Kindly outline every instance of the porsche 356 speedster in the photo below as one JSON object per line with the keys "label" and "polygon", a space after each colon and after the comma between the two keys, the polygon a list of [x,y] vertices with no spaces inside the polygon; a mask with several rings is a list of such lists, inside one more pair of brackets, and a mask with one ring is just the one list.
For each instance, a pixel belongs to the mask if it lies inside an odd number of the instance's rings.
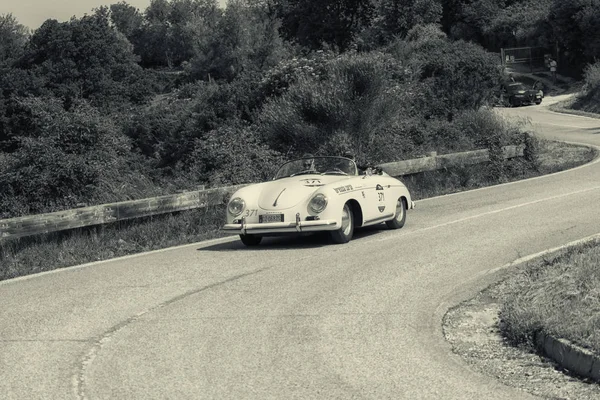
{"label": "porsche 356 speedster", "polygon": [[244,187],[235,192],[229,200],[226,213],[226,223],[223,228],[225,232],[239,235],[243,243],[248,246],[258,245],[264,236],[276,236],[321,231],[329,231],[334,243],[345,243],[351,240],[355,228],[384,223],[391,229],[399,229],[405,225],[407,209],[415,208],[407,187],[399,180],[378,169],[368,169],[360,174],[355,162],[349,158],[329,156],[302,158],[287,162],[280,167],[273,180]]}

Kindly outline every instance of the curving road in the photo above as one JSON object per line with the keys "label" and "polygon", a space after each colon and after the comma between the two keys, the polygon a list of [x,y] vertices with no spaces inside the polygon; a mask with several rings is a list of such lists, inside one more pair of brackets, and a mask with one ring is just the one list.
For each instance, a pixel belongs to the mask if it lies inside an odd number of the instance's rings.
{"label": "curving road", "polygon": [[[600,162],[562,173],[499,186],[419,201],[403,230],[373,229],[359,233],[348,245],[322,245],[320,238],[266,240],[258,249],[245,249],[238,240],[222,239],[0,283],[0,396],[4,399],[512,399],[533,398],[476,372],[451,353],[441,331],[441,319],[448,308],[471,296],[498,276],[494,271],[517,258],[600,232]],[[600,146],[600,120],[551,113],[541,106],[501,110],[504,114],[530,116],[539,135]]]}

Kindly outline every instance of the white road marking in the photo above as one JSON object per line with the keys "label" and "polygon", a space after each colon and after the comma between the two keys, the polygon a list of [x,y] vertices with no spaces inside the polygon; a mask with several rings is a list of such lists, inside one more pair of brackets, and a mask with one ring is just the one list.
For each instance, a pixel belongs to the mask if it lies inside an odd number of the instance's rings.
{"label": "white road marking", "polygon": [[547,122],[538,122],[535,124],[542,126],[548,125],[552,126],[556,126],[565,128],[580,129],[594,128],[594,126],[584,125],[586,126],[575,125],[571,125],[559,124]]}
{"label": "white road marking", "polygon": [[[592,191],[600,189],[600,185],[595,187],[589,188],[545,198],[527,202],[503,208],[482,213],[435,225],[410,231],[405,231],[403,236],[406,235],[418,233],[451,225],[471,220],[478,218],[503,212],[532,205],[557,199]],[[377,239],[377,241],[385,241],[393,239],[397,239],[397,235],[392,235],[390,236]]]}
{"label": "white road marking", "polygon": [[194,246],[200,246],[205,247],[214,244],[226,243],[235,240],[236,236],[228,236],[224,237],[211,239],[205,241],[186,244],[139,253],[118,257],[86,263],[74,266],[60,268],[56,269],[18,277],[1,281],[0,282],[0,286],[17,282],[31,279],[46,275],[80,269],[111,262],[115,262],[125,260],[142,256],[160,253],[173,250],[182,249]]}

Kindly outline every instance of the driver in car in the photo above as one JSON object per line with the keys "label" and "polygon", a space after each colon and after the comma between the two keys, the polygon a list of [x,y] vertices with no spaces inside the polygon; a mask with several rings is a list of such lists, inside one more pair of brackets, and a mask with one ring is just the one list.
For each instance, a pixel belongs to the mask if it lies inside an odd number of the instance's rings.
{"label": "driver in car", "polygon": [[312,154],[306,153],[303,157],[302,164],[303,162],[303,171],[301,172],[310,171],[315,171],[316,173],[315,165],[315,161]]}
{"label": "driver in car", "polygon": [[380,175],[382,171],[380,167],[369,165],[359,165],[356,161],[356,159],[354,153],[350,151],[347,151],[343,153],[343,157],[347,158],[355,162],[358,170],[359,175],[367,175],[378,174]]}

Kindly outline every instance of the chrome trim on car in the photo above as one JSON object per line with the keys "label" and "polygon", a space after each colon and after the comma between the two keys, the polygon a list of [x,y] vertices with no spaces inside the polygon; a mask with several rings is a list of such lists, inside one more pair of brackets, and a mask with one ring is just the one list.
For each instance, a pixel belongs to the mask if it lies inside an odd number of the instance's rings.
{"label": "chrome trim on car", "polygon": [[287,188],[283,188],[283,189],[276,198],[273,204],[273,207],[276,207],[277,206],[277,202],[280,197]]}
{"label": "chrome trim on car", "polygon": [[394,217],[394,214],[389,214],[377,218],[365,221],[364,221],[363,225],[370,224],[378,222],[383,222],[383,221],[392,217]]}
{"label": "chrome trim on car", "polygon": [[275,223],[263,223],[225,224],[222,229],[225,233],[240,234],[288,233],[318,231],[335,229],[336,225],[339,222],[335,220],[316,220],[312,221],[279,222]]}

